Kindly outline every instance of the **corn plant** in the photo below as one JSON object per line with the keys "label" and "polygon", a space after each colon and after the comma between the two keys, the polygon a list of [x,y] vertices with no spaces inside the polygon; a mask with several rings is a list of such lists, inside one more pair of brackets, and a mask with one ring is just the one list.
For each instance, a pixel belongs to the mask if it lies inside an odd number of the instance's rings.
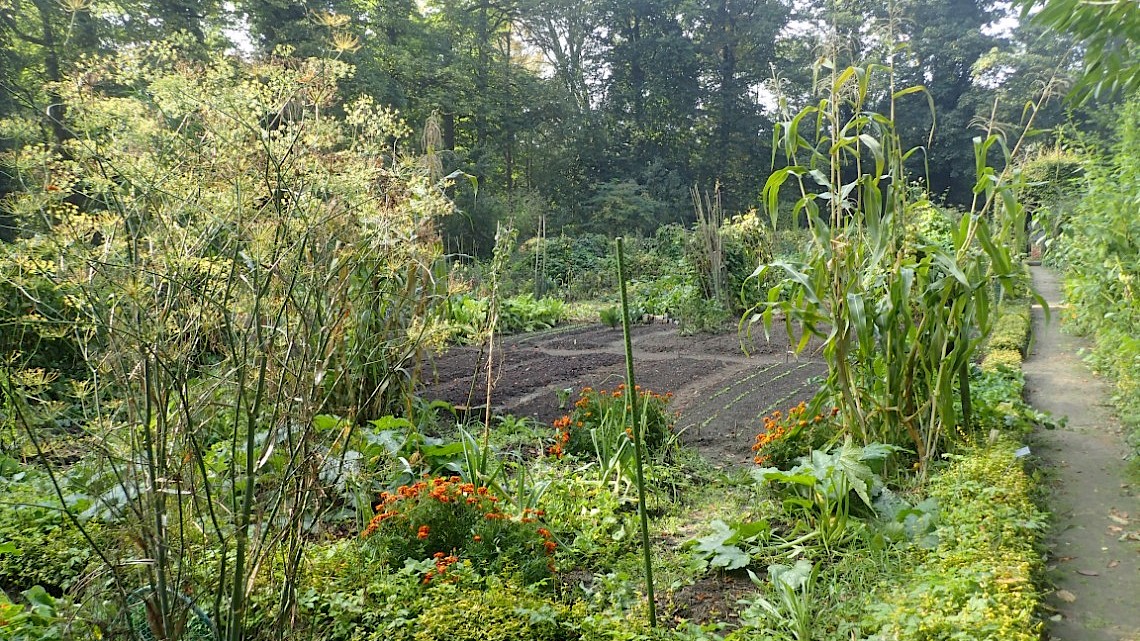
{"label": "corn plant", "polygon": [[[835,395],[844,430],[864,445],[874,442],[906,444],[914,449],[923,470],[939,452],[944,434],[958,424],[954,393],[962,391],[968,413],[967,365],[992,326],[994,301],[1014,272],[1012,253],[990,230],[995,219],[1003,231],[1011,228],[1010,190],[985,163],[992,137],[979,142],[979,191],[989,203],[1006,204],[956,216],[945,243],[908,232],[909,215],[926,201],[910,187],[907,164],[918,149],[903,149],[892,118],[894,99],[924,91],[921,87],[895,88],[892,68],[878,65],[840,69],[823,59],[816,72],[824,71],[823,99],[777,124],[774,144],[785,153],[788,165],[773,172],[763,188],[773,228],[778,220],[781,189],[788,184],[799,194],[791,213],[796,220],[804,218],[811,233],[811,248],[805,260],[764,263],[752,275],[759,280],[779,271],[784,276],[745,318],[770,328],[776,311],[782,311],[790,336],[800,335],[796,350],[804,349],[812,335],[820,338],[829,368],[828,387]],[[876,97],[886,92],[886,113],[875,112]]]}

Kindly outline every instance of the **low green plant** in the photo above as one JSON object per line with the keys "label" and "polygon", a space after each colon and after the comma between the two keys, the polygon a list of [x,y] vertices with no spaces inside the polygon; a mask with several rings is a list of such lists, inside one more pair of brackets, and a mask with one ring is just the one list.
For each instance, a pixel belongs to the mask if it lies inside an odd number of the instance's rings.
{"label": "low green plant", "polygon": [[[768,582],[764,581],[749,570],[749,575],[754,584],[763,588],[767,588],[775,593],[773,600],[761,595],[754,597],[746,610],[742,615],[743,627],[750,633],[761,631],[767,634],[767,638],[800,641],[811,641],[818,606],[813,599],[820,568],[807,559],[799,559],[792,565],[773,564],[768,567]],[[728,639],[741,639],[749,637],[729,635]]]}
{"label": "low green plant", "polygon": [[557,547],[550,530],[538,523],[542,510],[526,508],[519,514],[511,514],[509,506],[485,486],[463,481],[459,476],[431,478],[400,487],[393,493],[381,492],[374,517],[360,535],[377,548],[390,566],[398,567],[406,560],[432,559],[434,564],[423,572],[425,584],[446,573],[448,568],[459,560],[470,560],[475,566],[488,573],[509,569],[516,572],[529,584],[547,577],[553,569],[553,555]]}
{"label": "low green plant", "polygon": [[[1012,362],[1005,364],[987,358],[986,363],[972,369],[970,380],[973,400],[972,411],[973,428],[976,434],[986,435],[993,429],[1008,431],[1016,437],[1025,436],[1038,426],[1053,427],[1055,422],[1052,416],[1033,407],[1023,399],[1024,377],[1020,369]],[[1003,350],[997,353],[1011,356],[1016,353]]]}
{"label": "low green plant", "polygon": [[[41,586],[57,594],[68,590],[91,569],[96,557],[87,539],[58,506],[58,499],[47,475],[41,469],[21,466],[0,454],[0,528],[0,585],[20,590]],[[68,480],[62,478],[65,495],[75,513],[84,512],[92,503],[90,496],[70,490]],[[87,534],[103,545],[109,542],[102,525],[96,522],[84,522]]]}
{"label": "low green plant", "polygon": [[829,551],[850,541],[858,533],[852,520],[856,507],[853,503],[853,496],[866,511],[873,511],[873,494],[882,483],[868,463],[881,462],[899,448],[875,443],[864,447],[855,446],[850,438],[844,444],[828,451],[813,450],[800,464],[786,471],[775,468],[756,468],[751,473],[754,479],[762,485],[776,483],[786,511],[807,527],[807,537],[817,542]]}
{"label": "low green plant", "polygon": [[1035,580],[1043,565],[1038,549],[1045,531],[1047,518],[1031,501],[1032,483],[1014,454],[1017,445],[1004,439],[994,446],[973,450],[951,458],[951,465],[930,480],[929,495],[938,501],[941,517],[936,532],[939,543],[933,549],[910,548],[906,567],[879,601],[869,605],[864,628],[874,632],[870,639],[959,639],[963,633],[979,641],[1030,641],[1040,638],[1042,624],[1036,616],[1040,597]]}
{"label": "low green plant", "polygon": [[613,305],[604,307],[599,310],[599,318],[601,322],[612,329],[619,327],[621,324],[621,311],[620,306]]}
{"label": "low green plant", "polygon": [[691,555],[700,561],[702,568],[729,571],[747,567],[751,562],[754,554],[761,550],[763,540],[770,531],[767,521],[748,521],[729,524],[718,518],[709,523],[712,530],[709,534],[686,543]]}
{"label": "low green plant", "polygon": [[73,617],[78,608],[68,600],[52,597],[42,586],[35,586],[20,593],[26,605],[13,603],[4,592],[0,590],[0,637],[8,641],[55,641],[65,639],[102,638],[99,628],[86,624],[83,620]]}

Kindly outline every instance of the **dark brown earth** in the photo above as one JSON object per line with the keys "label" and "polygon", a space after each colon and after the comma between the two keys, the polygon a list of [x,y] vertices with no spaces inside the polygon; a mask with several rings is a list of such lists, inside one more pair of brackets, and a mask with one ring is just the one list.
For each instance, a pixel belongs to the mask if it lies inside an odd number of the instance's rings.
{"label": "dark brown earth", "polygon": [[[798,357],[790,352],[784,328],[775,326],[769,341],[760,333],[750,339],[734,331],[713,335],[681,336],[675,324],[636,325],[632,333],[636,383],[658,393],[674,392],[672,409],[680,413],[676,426],[684,441],[696,447],[711,463],[724,468],[751,462],[751,447],[765,413],[786,408],[813,396],[827,370],[823,362],[808,350]],[[610,390],[625,380],[622,331],[591,323],[507,338],[494,350],[492,410],[549,423],[565,413],[566,397],[561,390],[572,390],[571,402],[583,386]],[[461,407],[485,405],[486,388],[486,361],[479,347],[455,347],[436,360],[422,395],[430,399],[441,399]]]}

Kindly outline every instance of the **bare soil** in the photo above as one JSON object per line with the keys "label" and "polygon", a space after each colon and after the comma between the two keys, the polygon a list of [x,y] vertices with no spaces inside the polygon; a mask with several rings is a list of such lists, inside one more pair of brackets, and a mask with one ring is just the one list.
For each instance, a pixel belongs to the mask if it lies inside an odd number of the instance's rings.
{"label": "bare soil", "polygon": [[[675,324],[636,325],[632,333],[636,383],[659,393],[674,392],[672,409],[680,413],[676,425],[684,441],[695,447],[713,464],[725,468],[751,462],[751,447],[764,415],[810,398],[819,388],[827,367],[809,349],[798,357],[789,351],[788,338],[781,327],[774,328],[770,341],[760,335],[749,338],[734,331],[712,335],[681,336]],[[593,323],[506,338],[494,354],[492,410],[550,423],[567,411],[564,390],[571,390],[571,403],[582,386],[611,389],[625,380],[622,331]],[[444,400],[461,407],[484,405],[486,393],[486,356],[479,347],[455,347],[436,359],[422,393],[425,398]]]}
{"label": "bare soil", "polygon": [[1047,638],[1060,641],[1140,641],[1140,497],[1127,472],[1127,447],[1119,424],[1110,411],[1108,387],[1083,364],[1079,351],[1088,346],[1085,340],[1060,333],[1057,320],[1064,305],[1057,276],[1044,267],[1033,267],[1034,285],[1051,306],[1052,322],[1046,324],[1043,309],[1034,309],[1035,345],[1024,366],[1029,400],[1037,407],[1067,420],[1059,429],[1038,431],[1030,445],[1051,478],[1050,508],[1054,518],[1049,544],[1049,578],[1056,589],[1047,604],[1053,609]]}

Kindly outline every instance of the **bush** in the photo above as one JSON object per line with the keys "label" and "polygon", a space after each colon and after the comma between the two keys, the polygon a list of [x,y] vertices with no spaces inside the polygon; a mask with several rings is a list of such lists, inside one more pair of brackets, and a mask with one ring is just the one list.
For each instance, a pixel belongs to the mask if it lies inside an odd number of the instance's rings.
{"label": "bush", "polygon": [[984,358],[981,367],[983,371],[988,373],[1009,372],[1020,372],[1023,359],[1021,351],[1014,349],[991,349]]}
{"label": "bush", "polygon": [[1028,345],[1030,335],[1031,321],[1029,305],[1002,305],[999,310],[998,318],[993,330],[987,342],[988,351],[1002,350],[1017,351],[1020,355],[1024,355]]}
{"label": "bush", "polygon": [[[431,593],[430,604],[416,619],[412,641],[513,641],[517,640],[554,641],[577,639],[578,635],[569,630],[564,623],[568,615],[568,608],[531,594],[517,587],[496,582],[479,590],[443,587]],[[386,635],[368,637],[377,641],[386,641]]]}

